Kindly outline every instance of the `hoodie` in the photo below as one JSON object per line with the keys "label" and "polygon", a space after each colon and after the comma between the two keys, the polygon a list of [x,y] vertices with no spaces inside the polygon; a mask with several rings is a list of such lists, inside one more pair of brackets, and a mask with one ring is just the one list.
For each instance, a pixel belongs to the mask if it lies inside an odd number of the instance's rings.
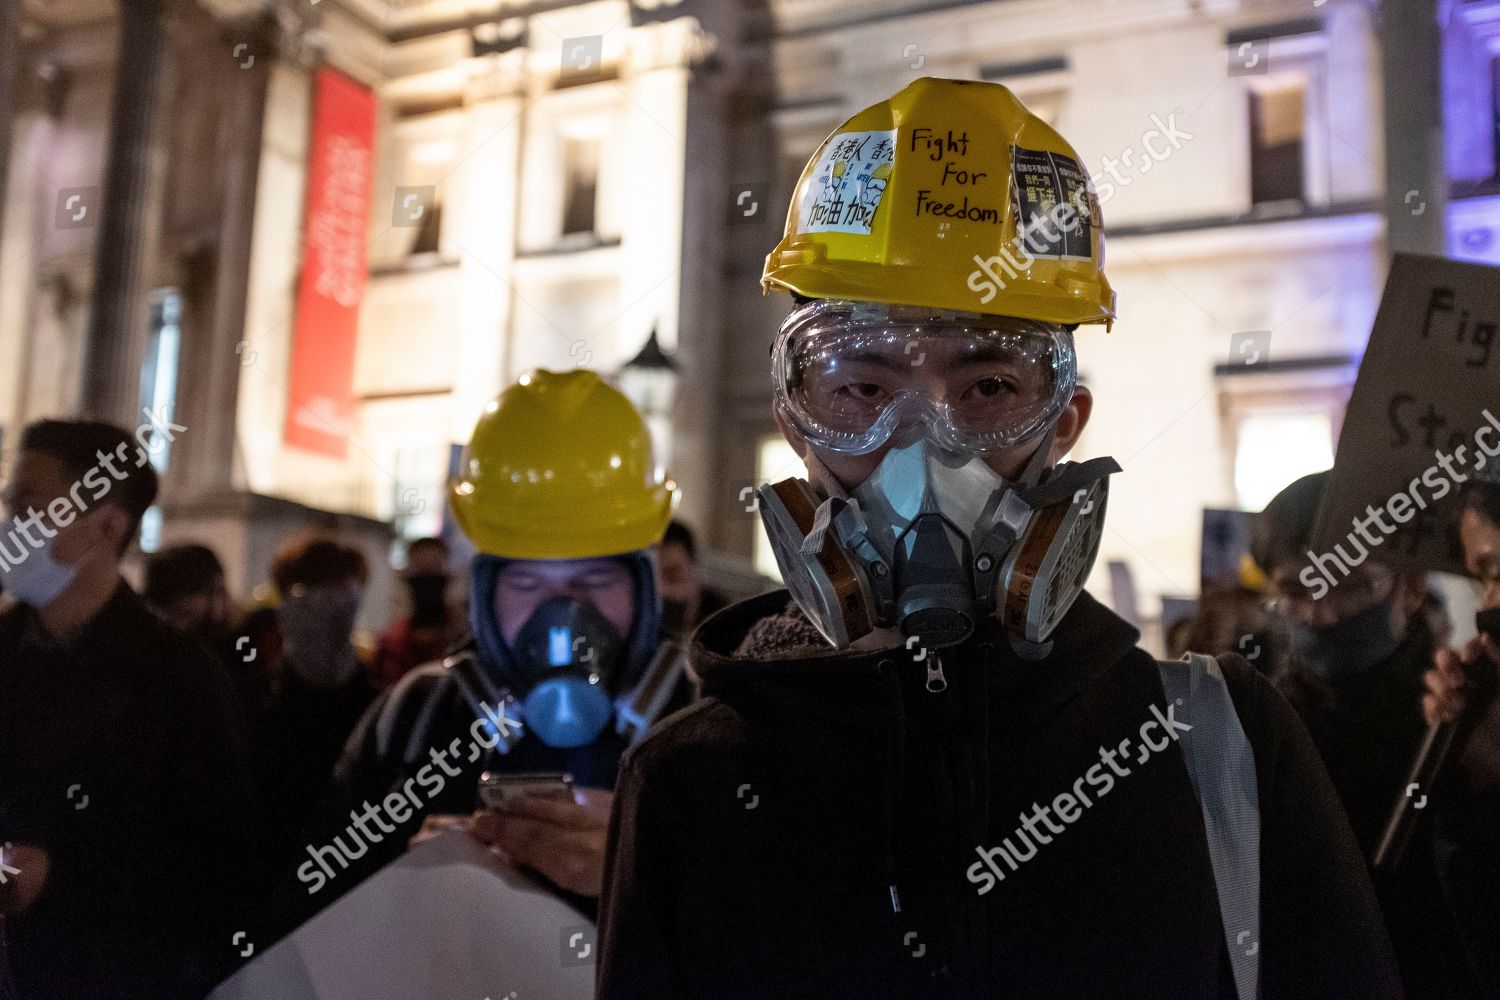
{"label": "hoodie", "polygon": [[[1170,729],[1158,669],[1133,628],[1084,593],[1059,625],[1046,658],[1024,660],[992,622],[952,649],[831,650],[782,591],[731,606],[700,627],[692,656],[704,697],[662,724],[622,761],[601,907],[599,1000],[762,997],[873,998],[1058,997],[1231,998],[1234,988],[1200,808]],[[1261,929],[1257,940],[1229,936],[1261,956],[1263,997],[1400,997],[1388,941],[1349,826],[1308,736],[1284,700],[1238,656],[1219,661],[1256,760],[1262,821]]]}

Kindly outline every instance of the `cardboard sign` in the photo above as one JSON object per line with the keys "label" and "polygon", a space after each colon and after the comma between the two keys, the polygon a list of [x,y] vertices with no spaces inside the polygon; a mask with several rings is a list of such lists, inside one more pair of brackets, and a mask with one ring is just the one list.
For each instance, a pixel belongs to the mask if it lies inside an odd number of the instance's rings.
{"label": "cardboard sign", "polygon": [[249,963],[215,990],[208,1000],[413,1000],[417,998],[588,1000],[593,997],[596,949],[594,925],[531,879],[503,863],[465,833],[456,829],[416,846]]}
{"label": "cardboard sign", "polygon": [[[1319,513],[1312,553],[1358,565],[1365,556],[1388,563],[1456,573],[1464,572],[1462,550],[1457,537],[1457,493],[1477,473],[1491,478],[1500,462],[1500,347],[1494,340],[1500,321],[1500,268],[1428,257],[1399,255],[1394,260],[1346,414],[1329,486]],[[1325,559],[1319,573],[1334,586],[1340,575],[1336,564]]]}

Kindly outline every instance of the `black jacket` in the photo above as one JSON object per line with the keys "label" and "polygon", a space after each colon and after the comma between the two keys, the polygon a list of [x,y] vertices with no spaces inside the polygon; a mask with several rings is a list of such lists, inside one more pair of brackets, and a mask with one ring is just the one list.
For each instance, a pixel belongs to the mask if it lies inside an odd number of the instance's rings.
{"label": "black jacket", "polygon": [[[1301,718],[1325,764],[1360,847],[1367,859],[1372,855],[1396,802],[1403,798],[1412,760],[1427,728],[1421,713],[1423,674],[1433,663],[1434,639],[1420,616],[1412,616],[1401,645],[1369,671],[1328,682],[1294,660],[1275,682]],[[1409,1000],[1450,1000],[1475,994],[1466,981],[1468,965],[1450,903],[1444,897],[1434,856],[1433,823],[1419,822],[1400,868],[1376,879],[1376,889]],[[1446,805],[1452,797],[1436,794],[1432,797]]]}
{"label": "black jacket", "polygon": [[112,598],[70,644],[56,643],[42,631],[31,608],[19,605],[0,615],[0,839],[43,847],[52,865],[43,892],[27,912],[4,922],[18,995],[26,998],[201,997],[238,957],[245,941],[232,935],[253,930],[255,888],[245,878],[247,863],[256,856],[251,819],[254,798],[237,697],[223,668],[196,640],[167,626],[122,582]]}
{"label": "black jacket", "polygon": [[[331,790],[308,837],[308,852],[299,856],[295,881],[287,871],[280,876],[278,933],[285,933],[399,856],[428,815],[469,814],[479,807],[478,782],[484,770],[506,773],[561,772],[571,774],[577,787],[612,789],[627,742],[611,726],[594,742],[578,748],[552,748],[527,729],[508,753],[484,749],[493,737],[475,738],[476,716],[442,663],[432,663],[412,670],[371,704],[353,731],[334,770]],[[422,802],[405,821],[389,823],[395,832],[380,831],[378,843],[364,844],[348,834],[352,813],[401,793]],[[312,874],[313,849],[331,844],[336,836],[340,846],[362,844],[365,850],[346,869],[332,862],[333,876],[324,882]],[[692,686],[684,679],[668,710],[687,704]],[[558,891],[592,918],[596,903]],[[474,646],[466,642],[455,651],[474,653]]]}
{"label": "black jacket", "polygon": [[[703,700],[665,722],[622,763],[601,912],[599,998],[893,998],[948,997],[1209,998],[1234,996],[1201,813],[1180,753],[1173,745],[1094,792],[1091,804],[984,895],[971,876],[977,849],[1015,840],[1022,814],[1084,784],[1107,748],[1134,740],[1164,701],[1156,663],[1136,646],[1137,632],[1086,594],[1070,609],[1045,660],[1022,661],[992,626],[942,656],[946,690],[930,692],[920,650],[839,653],[816,645],[815,634],[780,592],[735,605],[703,624],[693,657],[703,685]],[[1262,821],[1261,934],[1242,946],[1259,950],[1264,998],[1344,997],[1374,1000],[1400,996],[1386,938],[1358,850],[1315,750],[1287,703],[1237,656],[1220,660],[1256,760]]]}

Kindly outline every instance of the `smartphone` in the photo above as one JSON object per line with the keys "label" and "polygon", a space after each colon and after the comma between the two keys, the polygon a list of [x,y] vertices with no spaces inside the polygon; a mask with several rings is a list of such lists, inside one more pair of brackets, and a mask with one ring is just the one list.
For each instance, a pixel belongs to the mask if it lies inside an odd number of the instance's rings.
{"label": "smartphone", "polygon": [[486,771],[481,776],[479,786],[479,798],[486,808],[497,809],[519,797],[534,796],[571,802],[575,801],[572,775],[560,772],[516,773],[494,773]]}

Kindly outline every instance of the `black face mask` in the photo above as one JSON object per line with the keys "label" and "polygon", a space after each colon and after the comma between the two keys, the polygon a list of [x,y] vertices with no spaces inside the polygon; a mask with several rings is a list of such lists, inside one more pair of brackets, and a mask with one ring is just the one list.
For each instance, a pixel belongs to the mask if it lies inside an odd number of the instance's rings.
{"label": "black face mask", "polygon": [[441,626],[447,623],[448,611],[445,601],[445,594],[449,580],[447,574],[434,573],[430,574],[415,574],[405,578],[412,602],[411,626],[416,627],[426,627]]}
{"label": "black face mask", "polygon": [[1489,638],[1492,643],[1500,646],[1500,607],[1479,611],[1476,615],[1476,626],[1478,630]]}
{"label": "black face mask", "polygon": [[211,650],[215,650],[234,645],[235,639],[234,631],[225,623],[212,619],[205,619],[192,626],[189,631]]}
{"label": "black face mask", "polygon": [[511,653],[516,673],[525,685],[521,707],[523,724],[549,746],[567,748],[583,746],[597,739],[613,716],[615,687],[626,644],[614,626],[593,606],[568,597],[554,597],[539,605],[517,635]]}
{"label": "black face mask", "polygon": [[1400,640],[1391,633],[1390,620],[1395,594],[1334,625],[1319,627],[1292,625],[1289,631],[1293,653],[1315,673],[1326,679],[1336,679],[1361,674],[1374,668],[1399,646]]}
{"label": "black face mask", "polygon": [[687,602],[664,598],[662,602],[662,631],[668,635],[678,635],[686,632],[693,625],[688,616],[689,606]]}

